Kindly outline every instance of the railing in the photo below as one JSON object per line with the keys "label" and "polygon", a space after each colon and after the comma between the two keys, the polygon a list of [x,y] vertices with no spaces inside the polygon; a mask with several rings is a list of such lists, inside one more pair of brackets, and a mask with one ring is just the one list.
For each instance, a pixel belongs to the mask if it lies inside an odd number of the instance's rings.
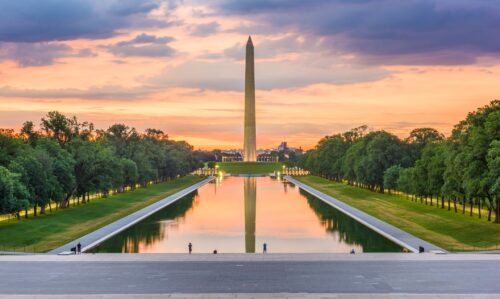
{"label": "railing", "polygon": [[296,167],[290,168],[285,168],[287,167],[283,168],[283,175],[298,176],[305,176],[310,174],[310,172],[301,168]]}
{"label": "railing", "polygon": [[217,175],[217,170],[214,168],[200,168],[198,169],[197,169],[191,173],[192,175],[203,176],[213,176]]}

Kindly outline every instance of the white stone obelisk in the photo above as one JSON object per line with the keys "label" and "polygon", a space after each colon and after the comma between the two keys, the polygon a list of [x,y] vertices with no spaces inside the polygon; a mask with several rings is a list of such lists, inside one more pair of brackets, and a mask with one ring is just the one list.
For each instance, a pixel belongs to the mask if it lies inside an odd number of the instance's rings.
{"label": "white stone obelisk", "polygon": [[256,161],[256,132],[255,109],[255,87],[254,64],[254,48],[250,35],[246,47],[246,56],[245,79],[245,110],[244,133],[244,150],[243,161]]}

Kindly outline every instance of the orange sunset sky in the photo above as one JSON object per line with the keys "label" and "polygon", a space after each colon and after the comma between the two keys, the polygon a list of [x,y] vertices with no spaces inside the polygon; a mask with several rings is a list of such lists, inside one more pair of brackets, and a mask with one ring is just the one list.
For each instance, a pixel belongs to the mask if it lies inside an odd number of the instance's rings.
{"label": "orange sunset sky", "polygon": [[0,127],[19,129],[24,121],[33,120],[36,124],[47,111],[56,110],[94,123],[97,128],[106,128],[114,123],[124,123],[141,131],[149,127],[161,129],[173,139],[184,139],[198,149],[242,148],[243,130],[244,45],[250,33],[255,46],[256,66],[257,148],[273,148],[285,139],[293,147],[312,148],[321,137],[366,124],[373,129],[384,129],[403,138],[416,127],[433,127],[448,135],[454,124],[465,118],[467,113],[500,97],[500,31],[491,26],[500,16],[498,1],[441,1],[379,1],[375,10],[372,1],[231,1],[227,0],[215,1],[96,1],[17,1],[5,0],[0,6]]}

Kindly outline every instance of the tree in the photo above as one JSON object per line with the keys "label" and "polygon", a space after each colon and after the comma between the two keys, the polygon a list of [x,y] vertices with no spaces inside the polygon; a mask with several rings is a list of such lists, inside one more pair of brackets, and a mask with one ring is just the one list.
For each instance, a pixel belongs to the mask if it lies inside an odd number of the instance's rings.
{"label": "tree", "polygon": [[19,179],[19,175],[11,172],[6,168],[0,165],[0,214],[16,214],[19,219],[19,211],[29,208],[28,192],[24,186]]}
{"label": "tree", "polygon": [[428,144],[440,142],[444,140],[444,135],[439,132],[435,129],[431,128],[418,128],[411,131],[409,137],[405,138],[405,143],[408,144],[408,156],[405,158],[408,159],[407,163],[411,165],[420,157],[422,151],[425,147]]}
{"label": "tree", "polygon": [[25,144],[21,140],[11,136],[0,134],[0,166],[8,167],[9,163],[21,152],[27,148]]}
{"label": "tree", "polygon": [[409,194],[415,194],[415,187],[413,177],[414,179],[414,168],[400,168],[400,171],[399,176],[397,182],[397,189],[401,191],[406,193],[407,198]]}
{"label": "tree", "polygon": [[457,213],[457,208],[456,203],[460,198],[463,203],[463,214],[465,211],[465,202],[466,200],[465,191],[462,186],[464,165],[463,164],[462,154],[457,151],[459,150],[450,150],[445,161],[446,168],[445,169],[443,179],[442,193],[449,199],[453,200],[454,204],[454,209]]}
{"label": "tree", "polygon": [[41,127],[47,136],[52,138],[59,142],[60,145],[63,146],[74,138],[78,137],[83,140],[88,140],[93,133],[94,127],[92,123],[86,122],[80,123],[75,116],[69,118],[62,114],[56,111],[50,111],[46,116],[42,118],[41,123]]}
{"label": "tree", "polygon": [[20,131],[21,136],[27,141],[29,145],[34,146],[35,146],[37,141],[39,137],[39,133],[35,131],[35,127],[33,122],[31,121],[26,121],[23,125]]}
{"label": "tree", "polygon": [[47,162],[49,158],[43,151],[36,151],[31,149],[25,151],[13,160],[9,167],[11,172],[17,173],[20,177],[20,180],[26,188],[29,194],[28,199],[30,204],[34,209],[34,215],[37,216],[37,207],[42,207],[42,214],[43,212],[43,208],[48,204],[54,181],[52,177],[52,169]]}
{"label": "tree", "polygon": [[50,111],[46,116],[42,118],[41,123],[41,128],[45,131],[46,135],[54,139],[59,142],[59,144],[63,145],[69,141],[70,141],[71,137],[70,120],[64,115],[56,111]]}
{"label": "tree", "polygon": [[367,184],[378,187],[380,192],[384,193],[384,173],[386,169],[393,165],[400,163],[402,155],[401,154],[401,141],[395,136],[384,131],[369,133],[374,135],[371,140],[367,138],[368,141],[366,145],[366,158],[364,162],[366,170],[366,177],[365,179]]}
{"label": "tree", "polygon": [[392,167],[387,168],[385,172],[384,173],[384,184],[385,188],[388,188],[390,194],[390,190],[396,190],[398,187],[398,182],[401,171],[401,166],[397,165],[390,166]]}
{"label": "tree", "polygon": [[489,149],[487,158],[489,171],[488,174],[488,185],[490,185],[490,193],[493,199],[491,206],[495,208],[495,223],[500,223],[500,140],[494,140],[491,144]]}
{"label": "tree", "polygon": [[[358,177],[356,171],[356,165],[361,164],[358,162],[361,158],[364,145],[362,140],[358,140],[352,144],[346,152],[344,157],[342,166],[342,170],[344,174],[344,178],[348,181],[348,184],[354,184]],[[317,160],[313,155],[311,159]],[[312,160],[309,164],[313,164]],[[359,168],[358,171],[359,173]]]}
{"label": "tree", "polygon": [[342,180],[343,174],[342,167],[343,161],[343,157],[345,153],[348,148],[348,144],[342,135],[339,134],[323,138],[317,145],[316,150],[318,157],[322,162],[319,166],[318,172],[338,182]]}
{"label": "tree", "polygon": [[76,179],[74,173],[74,169],[76,162],[68,151],[60,147],[58,143],[52,140],[43,137],[38,143],[36,148],[45,151],[52,159],[51,164],[52,174],[56,181],[53,183],[53,187],[51,191],[51,199],[59,205],[59,207],[66,207],[70,198],[76,190]]}
{"label": "tree", "polygon": [[460,122],[453,130],[452,139],[460,144],[459,149],[464,160],[464,174],[462,184],[471,205],[471,210],[470,214],[472,215],[472,205],[478,204],[478,216],[481,217],[481,204],[487,197],[492,203],[493,197],[490,192],[491,186],[491,181],[487,178],[489,173],[487,160],[488,148],[493,141],[500,139],[500,101],[493,101],[490,104],[480,108],[476,111],[469,113],[466,119]]}

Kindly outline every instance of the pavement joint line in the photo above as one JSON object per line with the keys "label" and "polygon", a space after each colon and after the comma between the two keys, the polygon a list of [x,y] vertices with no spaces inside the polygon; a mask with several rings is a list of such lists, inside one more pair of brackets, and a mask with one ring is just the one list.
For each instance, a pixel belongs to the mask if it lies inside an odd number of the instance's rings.
{"label": "pavement joint line", "polygon": [[447,261],[451,262],[462,261],[500,261],[500,254],[439,254],[425,253],[419,254],[397,253],[361,253],[353,255],[346,253],[310,253],[306,254],[294,253],[287,254],[271,253],[265,255],[261,254],[252,254],[240,253],[236,254],[224,253],[215,255],[213,254],[177,254],[173,253],[151,254],[141,254],[100,253],[96,254],[66,255],[38,255],[0,256],[0,262],[119,262],[176,262],[180,263],[199,262],[227,262],[237,264],[257,262],[370,262],[376,261],[381,262]]}
{"label": "pavement joint line", "polygon": [[487,294],[475,293],[471,294],[421,293],[417,294],[407,293],[377,293],[373,294],[367,293],[289,293],[284,293],[175,293],[153,294],[69,294],[17,295],[4,295],[0,294],[0,299],[14,298],[17,299],[34,298],[43,299],[56,299],[63,298],[78,299],[82,298],[101,299],[133,299],[140,298],[157,299],[170,298],[174,299],[187,298],[197,299],[210,298],[221,298],[234,299],[239,298],[243,299],[260,298],[273,298],[280,299],[284,298],[311,299],[321,298],[350,299],[362,299],[397,298],[420,299],[435,298],[446,299],[465,298],[469,299],[482,298],[480,299],[500,298],[500,294]]}
{"label": "pavement joint line", "polygon": [[[440,251],[447,254],[449,252],[437,246],[419,238],[388,223],[366,213],[318,190],[287,175],[283,177],[286,181],[293,183],[301,189],[314,196],[333,207],[352,218],[378,233],[401,246],[408,249],[414,253],[419,253],[418,247],[423,245],[426,251],[432,250],[435,251]],[[409,244],[409,242],[401,239],[402,234],[407,239],[411,240],[413,244]],[[396,236],[396,232],[400,237]],[[388,231],[389,229],[392,233]]]}
{"label": "pavement joint line", "polygon": [[216,178],[213,175],[203,180],[184,189],[155,202],[150,205],[121,218],[88,234],[74,240],[66,244],[52,250],[47,253],[50,254],[59,254],[68,251],[78,243],[83,243],[82,252],[90,249],[140,221],[177,201],[192,192],[198,189]]}

